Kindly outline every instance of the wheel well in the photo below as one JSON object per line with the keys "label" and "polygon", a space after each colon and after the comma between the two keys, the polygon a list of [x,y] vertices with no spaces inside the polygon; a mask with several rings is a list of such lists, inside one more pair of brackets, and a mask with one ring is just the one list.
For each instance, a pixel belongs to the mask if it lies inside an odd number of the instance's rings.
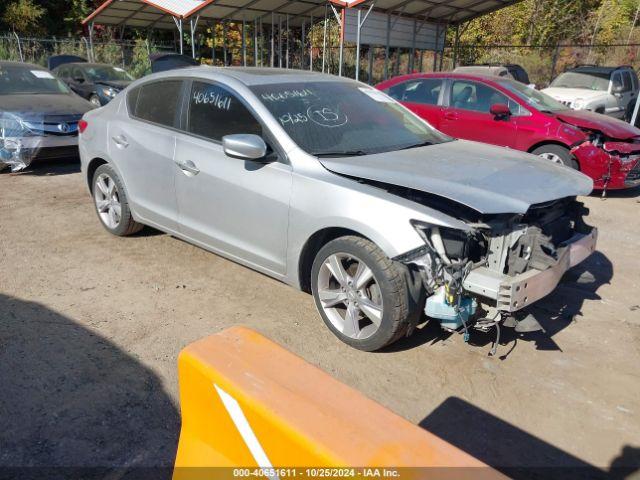
{"label": "wheel well", "polygon": [[108,162],[101,158],[95,158],[91,160],[87,169],[87,182],[90,190],[93,194],[92,190],[93,186],[92,187],[92,182],[94,174],[98,167],[104,164],[107,164]]}
{"label": "wheel well", "polygon": [[[528,153],[531,153],[538,148],[545,145],[556,145],[562,147],[566,149],[570,152],[571,148],[565,144],[562,143],[557,141],[543,141],[534,145],[529,148]],[[576,155],[571,154],[571,156],[574,160],[575,162],[578,166],[578,170],[580,170],[580,164],[578,160],[575,156]]]}
{"label": "wheel well", "polygon": [[301,290],[311,294],[311,272],[314,260],[320,249],[329,242],[339,237],[353,235],[366,238],[359,233],[345,228],[331,227],[319,231],[313,234],[307,241],[302,249],[298,268],[299,272],[299,281]]}

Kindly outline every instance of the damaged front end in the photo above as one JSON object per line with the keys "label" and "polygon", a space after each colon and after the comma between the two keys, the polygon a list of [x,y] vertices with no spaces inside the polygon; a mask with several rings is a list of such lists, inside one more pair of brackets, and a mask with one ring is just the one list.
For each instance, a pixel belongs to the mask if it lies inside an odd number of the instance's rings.
{"label": "damaged front end", "polygon": [[0,170],[5,167],[9,167],[13,173],[23,169],[28,166],[39,151],[39,137],[34,136],[23,120],[18,116],[11,113],[4,112],[0,114]]}
{"label": "damaged front end", "polygon": [[463,330],[468,341],[470,328],[486,331],[495,326],[499,334],[500,325],[515,327],[519,331],[530,331],[537,328],[526,323],[518,312],[551,293],[556,287],[566,271],[584,260],[596,249],[597,230],[583,222],[589,210],[572,197],[533,206],[523,215],[502,214],[498,215],[478,215],[466,221],[471,230],[465,232],[416,222],[414,226],[425,242],[425,246],[395,259],[408,265],[421,276],[423,285],[428,295],[425,308],[426,315],[439,321],[442,327],[448,330]]}
{"label": "damaged front end", "polygon": [[594,179],[594,188],[599,190],[631,188],[640,184],[640,137],[622,141],[618,139],[610,138],[597,131],[588,131],[588,139],[572,147],[571,152],[578,161],[582,172]]}

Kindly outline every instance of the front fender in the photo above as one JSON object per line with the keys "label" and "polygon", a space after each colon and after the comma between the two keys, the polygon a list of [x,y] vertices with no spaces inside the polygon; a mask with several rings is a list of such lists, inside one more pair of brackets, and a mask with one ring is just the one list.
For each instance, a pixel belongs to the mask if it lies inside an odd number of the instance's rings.
{"label": "front fender", "polygon": [[327,172],[328,180],[294,175],[292,190],[287,267],[287,277],[292,284],[298,285],[298,275],[302,252],[309,239],[315,234],[328,228],[340,228],[356,232],[374,242],[390,259],[423,246],[424,242],[411,224],[410,220],[418,220],[425,223],[464,230],[469,230],[469,226],[462,222],[443,213],[391,194],[383,190],[332,174]]}

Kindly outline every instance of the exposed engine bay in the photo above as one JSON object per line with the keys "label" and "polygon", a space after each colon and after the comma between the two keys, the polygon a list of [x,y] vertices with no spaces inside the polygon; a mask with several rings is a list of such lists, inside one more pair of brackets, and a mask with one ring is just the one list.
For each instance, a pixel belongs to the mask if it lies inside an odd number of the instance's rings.
{"label": "exposed engine bay", "polygon": [[389,187],[392,192],[411,200],[437,209],[464,221],[471,227],[467,232],[415,222],[414,226],[425,242],[425,246],[394,259],[409,265],[420,276],[427,295],[425,310],[427,317],[438,320],[444,330],[463,331],[468,342],[470,328],[474,328],[485,332],[495,327],[498,335],[492,353],[498,344],[500,325],[516,328],[519,332],[541,330],[540,324],[528,315],[521,315],[521,310],[553,291],[566,271],[589,256],[595,249],[597,231],[583,221],[590,211],[573,197],[531,206],[526,214],[484,215],[445,199],[403,188]]}

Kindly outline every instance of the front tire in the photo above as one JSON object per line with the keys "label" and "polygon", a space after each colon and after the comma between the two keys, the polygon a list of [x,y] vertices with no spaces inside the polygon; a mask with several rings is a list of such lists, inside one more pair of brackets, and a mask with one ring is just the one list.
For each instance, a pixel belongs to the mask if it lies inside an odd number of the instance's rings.
{"label": "front tire", "polygon": [[406,333],[410,322],[409,291],[406,279],[399,265],[392,261],[372,241],[356,236],[344,236],[327,243],[317,254],[312,269],[311,287],[317,309],[328,328],[342,341],[358,349],[366,351],[375,351],[398,340]]}
{"label": "front tire", "polygon": [[97,95],[93,94],[89,99],[89,102],[96,108],[100,108],[102,105],[100,99]]}
{"label": "front tire", "polygon": [[560,164],[574,169],[579,170],[579,166],[577,162],[573,157],[568,149],[560,145],[552,144],[546,144],[548,145],[543,145],[530,152],[533,154],[541,157],[554,163]]}
{"label": "front tire", "polygon": [[125,236],[134,234],[142,229],[143,225],[134,221],[129,206],[127,197],[121,180],[113,168],[109,164],[104,164],[97,168],[94,174],[92,185],[92,192],[97,215],[105,229],[116,236]]}

